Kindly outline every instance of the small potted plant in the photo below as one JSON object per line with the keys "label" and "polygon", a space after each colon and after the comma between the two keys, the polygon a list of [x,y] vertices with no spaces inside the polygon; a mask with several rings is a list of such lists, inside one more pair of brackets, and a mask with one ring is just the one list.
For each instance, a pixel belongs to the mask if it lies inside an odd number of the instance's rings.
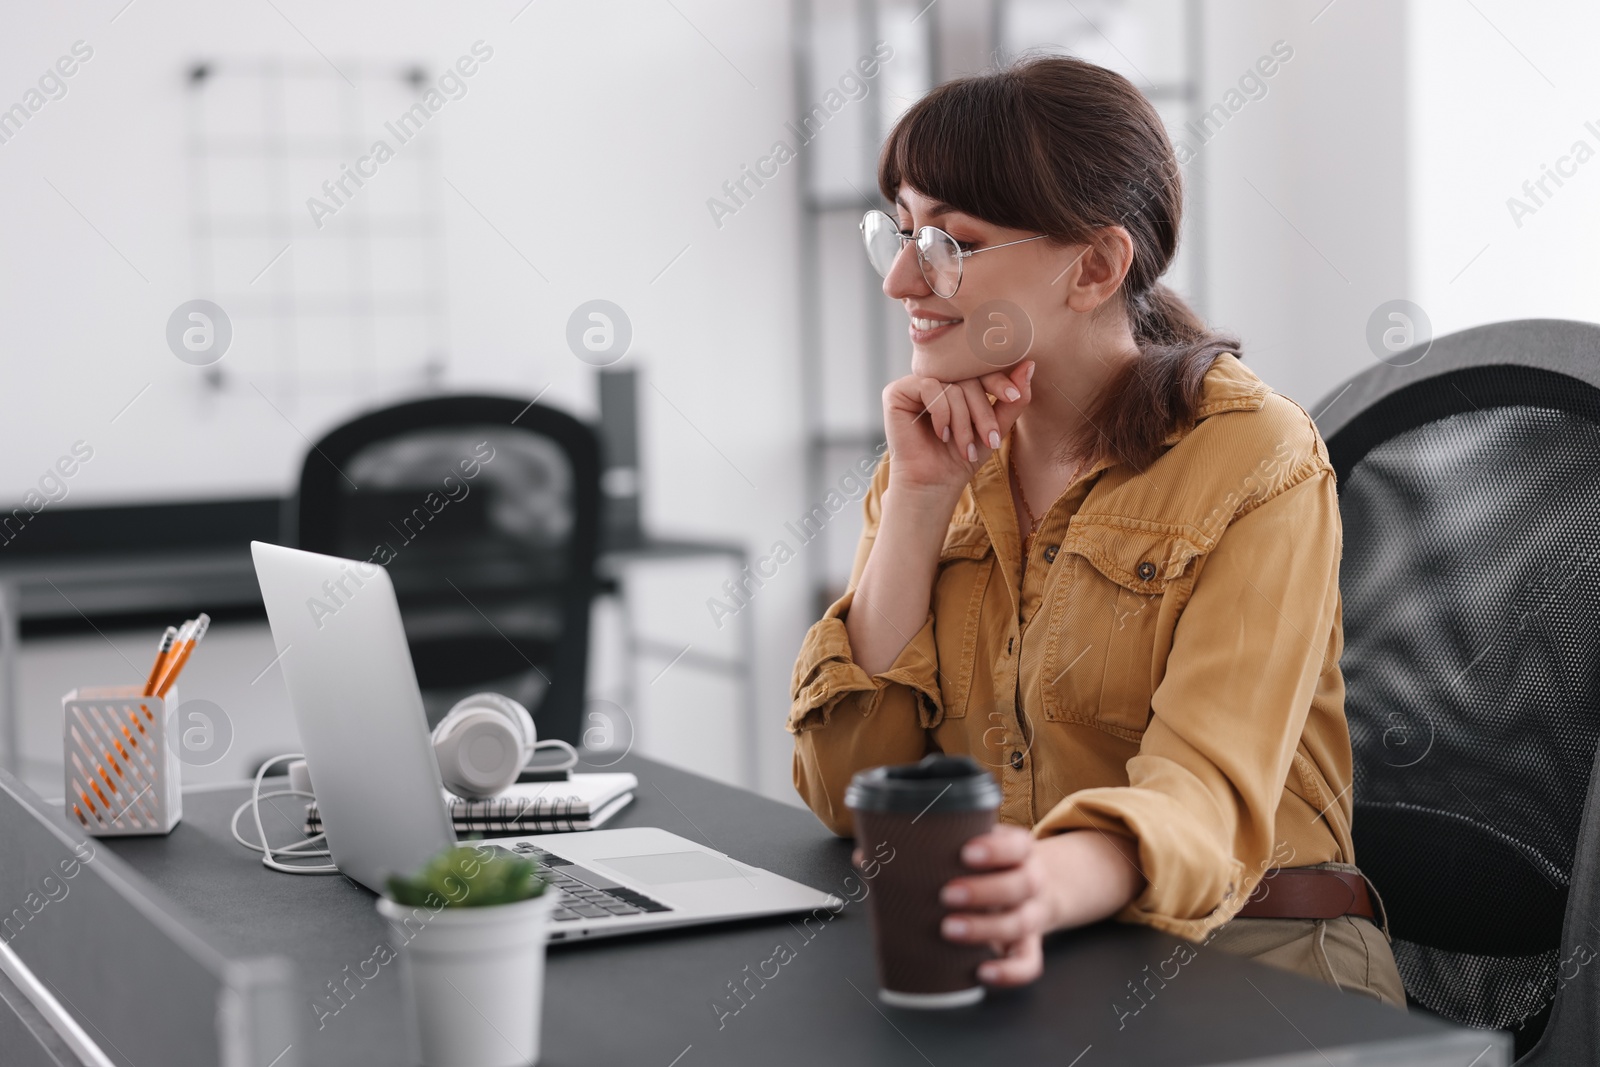
{"label": "small potted plant", "polygon": [[424,1064],[428,1067],[521,1067],[538,1061],[545,947],[549,917],[559,892],[537,876],[533,862],[485,844],[455,846],[438,854],[412,877],[391,877],[377,907],[390,926]]}

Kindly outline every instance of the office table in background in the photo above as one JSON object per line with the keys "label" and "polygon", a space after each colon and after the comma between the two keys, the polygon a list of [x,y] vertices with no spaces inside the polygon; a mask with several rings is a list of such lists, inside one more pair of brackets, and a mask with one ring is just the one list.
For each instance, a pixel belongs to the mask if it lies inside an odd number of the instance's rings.
{"label": "office table in background", "polygon": [[[21,718],[16,679],[24,632],[90,634],[142,629],[154,639],[169,622],[205,610],[216,623],[266,619],[249,549],[251,539],[280,543],[283,501],[274,497],[237,500],[59,509],[41,512],[0,558],[0,765],[21,776]],[[725,654],[676,645],[644,633],[636,594],[630,594],[630,574],[638,566],[696,560],[725,560],[736,582],[748,568],[749,555],[741,543],[701,538],[659,537],[641,533],[626,539],[602,540],[597,559],[597,594],[617,597],[621,607],[626,672],[622,699],[627,710],[638,709],[636,676],[647,659],[678,663],[732,679],[742,713],[735,718],[739,736],[734,772],[746,775],[741,784],[755,788],[757,769],[754,658],[754,614],[738,612],[732,652]]]}
{"label": "office table in background", "polygon": [[[762,920],[551,947],[546,981],[543,1065],[628,1064],[685,1067],[716,1064],[967,1065],[1388,1064],[1495,1067],[1510,1063],[1509,1035],[1460,1029],[1143,928],[1106,924],[1049,938],[1044,978],[1028,988],[993,993],[977,1007],[942,1013],[902,1011],[878,1003],[865,904],[850,902],[830,921]],[[231,839],[226,821],[248,789],[231,785],[186,793],[184,820],[168,838],[104,839],[70,894],[9,940],[9,949],[48,984],[115,1064],[180,1063],[245,1014],[252,1050],[237,1061],[273,1067],[410,1063],[397,967],[368,963],[387,936],[369,893],[340,877],[297,877],[270,872]],[[848,863],[849,843],[829,836],[809,813],[635,756],[617,765],[640,777],[637,799],[612,825],[656,825],[841,897],[861,896]],[[14,874],[0,873],[6,908],[38,878],[16,872],[9,859],[78,838],[64,820],[8,777],[0,775],[0,848]],[[174,952],[224,977],[221,989],[160,968]],[[135,957],[128,932],[104,925],[117,909],[157,931]],[[0,1005],[0,1041],[26,1035],[26,1011]],[[119,1008],[101,1007],[93,989],[115,990]],[[296,821],[299,804],[281,802],[283,817]],[[16,989],[3,988],[0,1002],[17,1002]]]}

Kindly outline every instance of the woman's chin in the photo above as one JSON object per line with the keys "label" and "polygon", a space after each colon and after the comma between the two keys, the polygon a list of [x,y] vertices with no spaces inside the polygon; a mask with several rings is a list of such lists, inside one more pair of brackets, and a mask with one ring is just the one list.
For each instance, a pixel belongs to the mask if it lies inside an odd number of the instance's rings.
{"label": "woman's chin", "polygon": [[963,347],[955,351],[944,350],[944,345],[932,350],[924,346],[913,346],[911,362],[911,372],[918,377],[930,378],[947,383],[977,378],[1004,368],[988,364],[977,358]]}

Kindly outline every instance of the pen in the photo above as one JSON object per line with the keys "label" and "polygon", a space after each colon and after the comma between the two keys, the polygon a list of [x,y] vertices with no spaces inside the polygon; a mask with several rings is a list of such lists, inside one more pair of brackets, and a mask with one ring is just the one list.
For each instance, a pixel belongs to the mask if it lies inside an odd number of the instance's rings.
{"label": "pen", "polygon": [[144,687],[143,695],[148,696],[153,695],[179,631],[176,627],[168,626],[158,644],[158,652]]}
{"label": "pen", "polygon": [[176,638],[173,651],[154,695],[164,698],[186,663],[195,646],[203,637],[209,627],[210,617],[202,612],[196,619],[186,623]]}

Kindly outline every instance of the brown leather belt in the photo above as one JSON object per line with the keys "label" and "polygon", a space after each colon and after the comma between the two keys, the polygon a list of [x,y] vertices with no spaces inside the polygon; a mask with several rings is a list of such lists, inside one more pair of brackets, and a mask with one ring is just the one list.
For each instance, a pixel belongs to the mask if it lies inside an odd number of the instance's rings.
{"label": "brown leather belt", "polygon": [[1331,869],[1309,868],[1273,868],[1267,872],[1237,916],[1251,918],[1328,919],[1351,915],[1378,921],[1365,879],[1361,874]]}

